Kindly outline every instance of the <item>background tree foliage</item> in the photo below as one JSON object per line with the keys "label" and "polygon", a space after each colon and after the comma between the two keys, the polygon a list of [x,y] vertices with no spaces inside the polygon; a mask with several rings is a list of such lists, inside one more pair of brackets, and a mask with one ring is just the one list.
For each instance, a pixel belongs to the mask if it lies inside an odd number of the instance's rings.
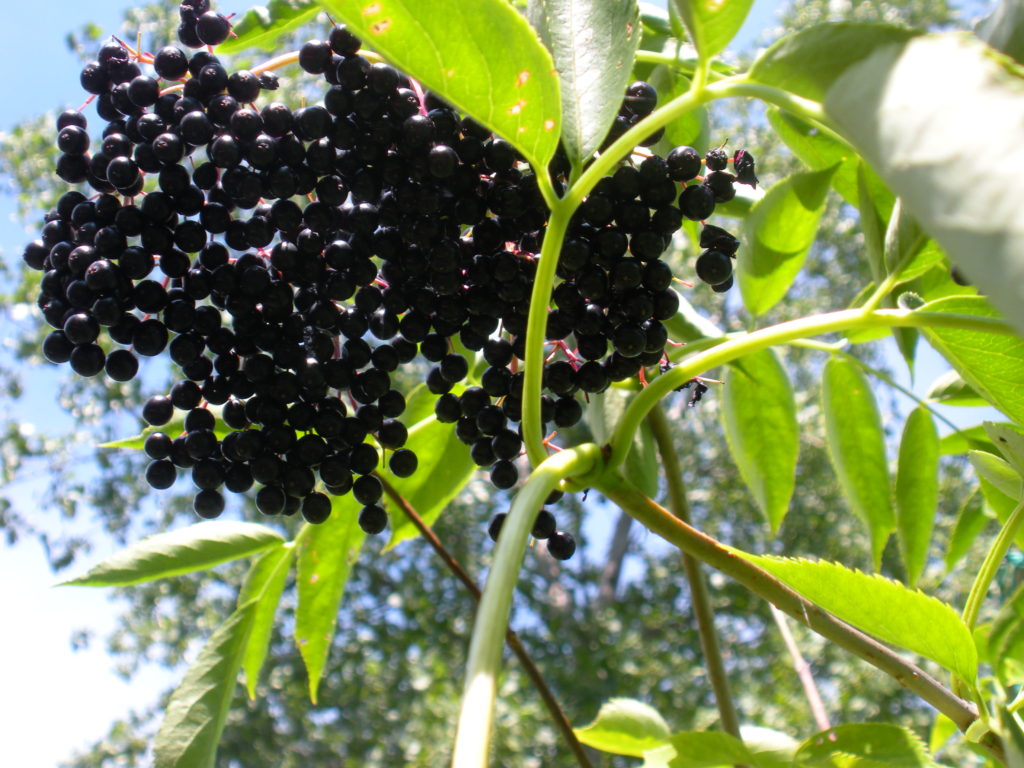
{"label": "background tree foliage", "polygon": [[[474,603],[421,540],[385,553],[375,539],[351,576],[318,706],[309,707],[303,665],[285,631],[293,623],[294,591],[287,588],[258,699],[233,708],[220,750],[220,765],[253,767],[441,765],[457,710]],[[707,729],[718,717],[702,660],[678,553],[647,535],[596,495],[573,499],[570,530],[579,531],[579,555],[564,565],[537,547],[528,554],[511,622],[576,726],[591,720],[602,702],[617,695],[644,699],[665,715],[673,729]],[[52,382],[69,427],[61,433],[23,437],[13,416],[0,424],[0,524],[10,545],[25,537],[39,537],[55,570],[65,569],[95,542],[69,532],[68,520],[89,518],[118,543],[193,520],[189,499],[173,490],[151,494],[141,484],[142,454],[97,450],[96,443],[137,432],[139,405],[150,391],[162,391],[164,373],[152,369],[131,384],[59,376],[41,368],[40,327],[31,297],[38,275],[7,264],[4,321],[18,340],[0,371],[8,414],[14,414],[26,380]],[[797,473],[797,493],[779,537],[772,541],[727,452],[713,393],[697,408],[688,408],[683,394],[669,404],[690,493],[695,524],[743,550],[841,559],[849,566],[868,567],[866,534],[844,510],[823,443],[803,442]],[[731,682],[742,721],[804,737],[816,730],[788,655],[765,603],[723,577],[711,575],[712,596]],[[208,572],[116,591],[126,608],[107,646],[120,672],[130,677],[145,659],[180,667],[194,637],[206,635],[231,612],[243,566],[236,563]],[[813,634],[795,630],[835,721],[887,720],[913,726],[924,737],[933,714],[891,680]],[[800,281],[769,318],[774,322],[851,302],[853,288],[868,281],[855,210],[832,192],[816,246]],[[560,765],[568,761],[539,697],[514,661],[503,677],[497,724],[497,755],[528,755],[517,766]],[[35,221],[60,195],[53,175],[52,114],[16,127],[0,147],[0,172],[17,188],[23,217]],[[788,32],[827,19],[879,20],[931,29],[956,27],[964,22],[944,0],[910,2],[795,0],[778,22]],[[482,481],[471,483],[435,526],[440,539],[480,582],[492,545],[485,533],[488,520],[509,503],[506,495],[489,493]],[[709,142],[749,147],[759,159],[763,179],[777,179],[801,166],[766,130],[763,110],[733,104],[713,110]],[[143,766],[166,693],[150,709],[118,722],[92,748],[67,760],[68,768]],[[817,423],[822,355],[792,346],[786,352],[801,423]],[[177,3],[165,0],[128,11],[123,31],[131,40],[139,31],[149,51],[172,42]],[[946,465],[937,536],[946,537],[962,501],[966,464],[950,460]],[[48,479],[47,513],[30,517],[10,500],[11,485],[41,475]],[[697,289],[688,298],[726,330],[742,328],[746,321],[733,302]],[[100,31],[87,27],[68,39],[86,57]],[[961,603],[969,583],[943,582],[942,598]],[[303,95],[283,76],[284,98],[296,104]],[[314,24],[291,35],[295,44],[320,34]],[[889,550],[882,570],[899,576],[896,552]],[[934,563],[925,574],[930,588],[943,578]],[[694,249],[681,242],[676,261],[691,259]],[[889,361],[876,355],[867,362],[884,369]],[[631,761],[606,756],[606,765],[628,765]],[[963,755],[954,751],[946,761],[962,765]],[[254,515],[248,500],[237,514]]]}

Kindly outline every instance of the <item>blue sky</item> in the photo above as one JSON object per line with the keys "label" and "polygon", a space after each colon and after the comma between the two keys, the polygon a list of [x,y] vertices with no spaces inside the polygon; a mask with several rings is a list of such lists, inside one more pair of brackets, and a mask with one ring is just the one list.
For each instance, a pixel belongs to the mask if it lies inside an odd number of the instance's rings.
{"label": "blue sky", "polygon": [[[51,768],[72,752],[102,737],[111,722],[127,714],[131,708],[151,704],[156,694],[178,676],[156,667],[147,668],[129,684],[114,675],[112,661],[104,652],[104,637],[112,630],[118,609],[103,590],[50,587],[54,580],[45,564],[44,554],[36,542],[27,541],[0,551],[0,582],[5,585],[2,607],[6,630],[0,633],[0,658],[5,660],[0,685],[0,721],[5,724],[0,763],[25,768]],[[48,0],[43,15],[33,3],[6,3],[4,18],[9,33],[0,49],[0,71],[7,73],[0,108],[0,131],[41,112],[78,106],[84,99],[78,83],[78,62],[65,45],[66,34],[91,20],[108,33],[117,29],[124,9],[133,4],[118,1],[88,2],[81,0]],[[14,217],[14,200],[8,194],[0,195],[0,251],[5,259],[18,259],[23,243],[33,236]],[[750,45],[765,27],[774,26],[777,0],[758,0],[738,42]],[[28,375],[34,390],[29,409],[32,414],[57,414],[49,375],[42,372]],[[920,364],[916,389],[919,393],[946,366],[926,351]],[[88,626],[96,639],[87,651],[71,652],[70,639],[74,631]],[[31,515],[40,484],[24,483],[18,496],[20,510]],[[976,409],[945,409],[956,422],[975,424],[980,417]],[[43,416],[39,427],[56,426],[59,415]],[[97,549],[88,559],[92,563],[110,552]],[[241,11],[249,5],[233,7],[221,3],[221,11]]]}

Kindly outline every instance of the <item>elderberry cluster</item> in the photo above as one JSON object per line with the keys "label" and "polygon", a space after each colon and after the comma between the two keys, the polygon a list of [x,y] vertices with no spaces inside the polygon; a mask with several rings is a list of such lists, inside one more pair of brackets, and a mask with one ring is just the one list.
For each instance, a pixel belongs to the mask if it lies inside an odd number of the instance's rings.
{"label": "elderberry cluster", "polygon": [[[168,46],[150,57],[119,42],[106,42],[79,78],[106,126],[94,143],[82,111],[66,111],[57,119],[58,176],[70,184],[86,184],[95,194],[67,191],[23,256],[29,267],[43,271],[38,305],[53,330],[43,343],[45,357],[84,376],[106,375],[119,382],[135,378],[142,358],[167,352],[182,374],[168,394],[150,398],[141,415],[155,430],[146,437],[147,481],[165,489],[186,469],[197,489],[194,505],[200,517],[216,517],[224,509],[223,489],[240,494],[258,484],[256,507],[267,515],[301,513],[311,523],[328,518],[331,495],[351,494],[363,506],[358,523],[370,534],[387,527],[378,470],[384,454],[394,476],[409,477],[419,462],[406,444],[405,396],[393,386],[392,374],[419,355],[434,364],[426,378],[439,421],[449,423],[497,488],[510,489],[519,479],[524,345],[530,295],[548,216],[536,179],[515,148],[372,55],[344,27],[335,27],[327,40],[307,42],[297,54],[300,68],[326,81],[322,101],[296,109],[260,98],[279,87],[273,72],[229,70],[214,52]],[[660,258],[685,217],[702,221],[734,194],[733,183],[755,184],[753,159],[741,149],[733,155],[734,176],[722,149],[711,150],[703,161],[694,149],[680,146],[663,159],[648,152],[640,163],[627,162],[598,184],[574,218],[560,257],[553,307],[548,316],[542,411],[545,430],[573,427],[582,417],[581,398],[664,362],[665,322],[678,308],[671,269]],[[719,227],[704,225],[696,272],[719,291],[727,289],[738,241]],[[188,48],[217,45],[230,35],[230,23],[201,0],[182,2],[179,41]],[[630,85],[607,143],[652,111],[658,96],[646,82]],[[576,544],[545,509],[533,531],[557,558],[570,557]],[[459,347],[479,355],[486,366],[477,385],[464,386],[471,366]],[[567,183],[568,165],[560,154],[548,169],[557,188]]]}

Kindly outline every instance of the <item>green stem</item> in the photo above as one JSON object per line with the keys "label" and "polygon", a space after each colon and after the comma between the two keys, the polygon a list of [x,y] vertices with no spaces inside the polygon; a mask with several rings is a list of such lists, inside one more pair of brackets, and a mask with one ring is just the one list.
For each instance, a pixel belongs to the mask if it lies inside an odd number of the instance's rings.
{"label": "green stem", "polygon": [[[684,551],[682,557],[684,568],[691,593],[691,601],[710,683],[714,692],[723,730],[736,738],[741,739],[739,718],[733,702],[714,624],[714,615],[706,583],[698,559]],[[648,422],[657,445],[664,469],[667,483],[670,507],[673,514],[686,524],[690,523],[689,507],[678,454],[672,439],[672,432],[661,406],[656,406],[648,416]]]}
{"label": "green stem", "polygon": [[973,629],[977,622],[981,606],[995,576],[1024,519],[1024,501],[1022,499],[1004,524],[988,553],[974,581],[963,611],[963,618],[968,627]]}
{"label": "green stem", "polygon": [[844,145],[848,145],[848,141],[836,132],[821,103],[802,97],[780,88],[748,80],[746,74],[742,74],[720,80],[709,85],[706,90],[707,98],[738,97],[757,98],[765,102],[776,106],[813,124],[828,136]]}
{"label": "green stem", "polygon": [[564,478],[585,476],[598,466],[602,455],[599,447],[593,444],[586,444],[554,454],[536,467],[525,484],[517,493],[508,517],[504,521],[475,620],[452,762],[453,768],[486,768],[487,764],[498,675],[514,589],[529,536],[537,514],[549,494]]}
{"label": "green stem", "polygon": [[686,359],[673,369],[655,379],[630,402],[618,424],[610,442],[612,452],[608,462],[611,467],[618,467],[628,454],[636,429],[653,406],[672,391],[698,375],[743,356],[769,347],[811,336],[856,329],[884,327],[949,327],[1015,335],[1015,329],[997,319],[945,313],[922,312],[915,310],[877,310],[870,312],[854,309],[833,312],[782,323],[729,339],[703,352]]}
{"label": "green stem", "polygon": [[[594,768],[584,748],[578,739],[552,691],[515,632],[509,627],[505,634],[505,640],[520,662],[548,710],[554,724],[575,756],[580,768]],[[450,571],[464,586],[477,604],[481,598],[481,592],[478,586],[413,507],[382,475],[377,474],[385,493],[406,515]]]}
{"label": "green stem", "polygon": [[[706,534],[686,524],[640,492],[616,471],[605,471],[593,482],[593,486],[613,502],[630,513],[647,528],[674,545],[731,577],[755,594],[767,600],[784,612],[832,642],[856,655],[890,676],[954,721],[961,731],[966,731],[978,718],[978,713],[971,703],[955,695],[926,672],[867,635],[841,621],[788,587],[773,576]],[[1003,746],[995,734],[988,734],[981,743],[994,755],[1001,759]]]}
{"label": "green stem", "polygon": [[522,419],[524,442],[531,465],[537,468],[545,459],[547,454],[543,442],[541,408],[541,395],[543,380],[546,329],[549,304],[562,244],[572,215],[578,205],[564,199],[556,202],[551,210],[531,293],[528,317],[525,350],[525,375],[523,384]]}

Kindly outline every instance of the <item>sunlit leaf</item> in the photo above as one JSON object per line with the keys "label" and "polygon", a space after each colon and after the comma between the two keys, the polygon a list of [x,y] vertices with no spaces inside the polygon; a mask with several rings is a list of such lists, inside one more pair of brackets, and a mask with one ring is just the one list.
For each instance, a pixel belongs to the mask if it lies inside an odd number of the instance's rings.
{"label": "sunlit leaf", "polygon": [[109,557],[82,576],[63,582],[64,585],[88,586],[126,586],[206,569],[221,563],[252,555],[281,544],[284,540],[279,533],[259,524],[229,521],[208,521],[194,524],[184,528],[150,536]]}
{"label": "sunlit leaf", "polygon": [[670,0],[689,33],[691,39],[702,57],[709,58],[723,51],[742,26],[754,0]]}
{"label": "sunlit leaf", "polygon": [[253,47],[269,52],[276,50],[280,38],[313,20],[320,11],[320,6],[312,0],[271,0],[264,6],[253,6],[240,19],[232,20],[232,31],[234,35],[217,46],[217,54],[231,54]]}
{"label": "sunlit leaf", "polygon": [[459,0],[373,0],[318,0],[336,20],[343,21],[349,28],[394,65],[514,145],[535,168],[545,168],[554,153],[559,140],[561,106],[557,76],[553,60],[528,23],[506,0],[475,0],[471,5]]}
{"label": "sunlit leaf", "polygon": [[609,753],[639,757],[646,751],[662,744],[670,737],[669,728],[659,713],[650,706],[642,702],[630,699],[616,698],[603,704],[595,720],[588,725],[574,730],[580,742],[596,749]]}
{"label": "sunlit leaf", "polygon": [[880,414],[868,380],[860,368],[845,358],[833,357],[826,364],[823,376],[823,406],[829,455],[836,470],[846,502],[864,523],[871,534],[873,563],[878,568],[884,546],[895,523],[891,500],[890,481]]}
{"label": "sunlit leaf", "polygon": [[743,742],[726,733],[707,731],[700,732],[681,732],[673,734],[669,740],[669,744],[649,750],[645,755],[645,768],[656,766],[667,766],[667,768],[723,768],[737,764],[747,765],[751,768],[765,768],[750,749],[745,746]]}
{"label": "sunlit leaf", "polygon": [[908,417],[901,437],[895,486],[897,531],[910,586],[915,586],[926,564],[929,544],[935,521],[939,495],[938,473],[939,469],[939,437],[930,413],[925,407],[917,407]]}
{"label": "sunlit leaf", "polygon": [[772,350],[768,349],[741,358],[726,368],[721,412],[730,451],[759,508],[768,522],[773,533],[777,532],[787,511],[795,484],[795,475],[799,446],[799,428],[797,422],[795,400],[787,372]]}
{"label": "sunlit leaf", "polygon": [[529,0],[527,16],[553,57],[559,77],[562,106],[562,141],[571,164],[575,167],[583,166],[599,148],[608,133],[622,103],[622,96],[631,79],[633,57],[641,37],[639,13],[635,0],[622,0],[611,3],[600,0]]}
{"label": "sunlit leaf", "polygon": [[[1024,341],[1018,337],[956,328],[928,328],[923,331],[932,345],[959,373],[968,384],[991,404],[1018,423],[1024,423]],[[925,304],[920,310],[930,312],[945,312],[977,317],[998,318],[997,314],[983,296],[951,296]]]}
{"label": "sunlit leaf", "polygon": [[856,723],[836,726],[811,736],[801,746],[796,755],[796,764],[833,766],[832,758],[837,755],[857,757],[862,760],[852,764],[863,768],[889,766],[893,768],[930,768],[932,763],[922,743],[912,731],[900,726],[882,723]]}
{"label": "sunlit leaf", "polygon": [[213,633],[189,668],[182,682],[173,693],[166,707],[166,714],[154,741],[153,747],[155,768],[213,768],[217,749],[237,683],[237,677],[255,616],[256,602],[252,601],[240,607]]}
{"label": "sunlit leaf", "polygon": [[754,315],[764,314],[783,298],[802,267],[816,234],[831,177],[835,170],[835,166],[825,170],[796,173],[770,187],[762,199],[755,202],[743,228],[748,247],[740,251],[737,266],[738,281],[746,308]]}
{"label": "sunlit leaf", "polygon": [[333,498],[331,514],[327,521],[311,527],[302,538],[298,548],[297,579],[298,602],[295,618],[295,641],[307,669],[310,699],[316,704],[318,687],[326,664],[334,634],[338,611],[352,565],[358,558],[365,536],[358,524],[359,503],[350,495]]}
{"label": "sunlit leaf", "polygon": [[967,681],[974,681],[977,671],[977,655],[970,631],[953,608],[935,598],[878,575],[870,575],[829,562],[751,555],[735,552],[771,573],[787,585],[833,615],[886,642],[929,658]]}
{"label": "sunlit leaf", "polygon": [[972,450],[968,452],[968,457],[978,474],[1010,499],[1020,499],[1022,491],[1022,482],[1021,477],[1007,461],[990,453]]}
{"label": "sunlit leaf", "polygon": [[992,628],[988,640],[989,655],[997,676],[1003,684],[1009,686],[1024,682],[1024,587],[1022,587],[1002,606],[992,623]]}
{"label": "sunlit leaf", "polygon": [[240,591],[237,605],[242,606],[251,601],[255,602],[252,629],[244,652],[242,666],[250,699],[254,699],[260,673],[267,655],[277,609],[294,558],[295,550],[294,546],[282,544],[278,547],[265,551],[253,564]]}
{"label": "sunlit leaf", "polygon": [[951,370],[937,377],[930,386],[925,395],[926,399],[935,401],[944,405],[973,407],[989,405],[987,401],[979,396],[955,370]]}
{"label": "sunlit leaf", "polygon": [[968,498],[961,507],[948,542],[944,560],[946,573],[950,572],[969,550],[977,538],[989,523],[990,519],[985,513],[982,494],[976,489]]}

